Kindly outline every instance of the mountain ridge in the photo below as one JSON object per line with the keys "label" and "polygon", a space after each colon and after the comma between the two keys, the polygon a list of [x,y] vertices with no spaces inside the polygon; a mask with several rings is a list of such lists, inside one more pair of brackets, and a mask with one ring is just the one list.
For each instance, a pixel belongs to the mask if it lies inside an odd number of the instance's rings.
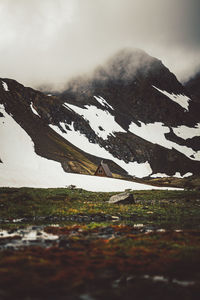
{"label": "mountain ridge", "polygon": [[[6,110],[31,138],[34,144],[35,152],[42,157],[59,162],[65,171],[86,174],[93,174],[99,162],[103,159],[108,162],[112,172],[121,176],[130,176],[143,177],[161,174],[172,176],[178,172],[183,176],[188,173],[196,175],[200,173],[200,138],[199,129],[200,119],[198,113],[200,104],[165,66],[157,59],[150,56],[143,51],[123,50],[109,60],[105,67],[98,67],[90,78],[74,79],[68,85],[68,89],[61,93],[49,96],[31,88],[27,88],[11,79],[2,78],[0,86],[0,103],[4,105]],[[130,71],[133,64],[135,71]],[[139,55],[140,63],[136,62]]]}
{"label": "mountain ridge", "polygon": [[191,78],[186,82],[185,81],[184,85],[186,88],[196,100],[200,102],[200,71],[198,72]]}

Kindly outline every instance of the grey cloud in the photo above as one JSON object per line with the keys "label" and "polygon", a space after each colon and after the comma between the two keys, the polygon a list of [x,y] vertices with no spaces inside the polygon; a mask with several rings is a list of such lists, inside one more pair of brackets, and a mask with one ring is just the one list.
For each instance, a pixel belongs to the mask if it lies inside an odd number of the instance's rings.
{"label": "grey cloud", "polygon": [[121,49],[126,47],[141,48],[151,55],[161,59],[165,65],[171,69],[180,79],[185,80],[200,68],[200,19],[198,14],[200,10],[200,1],[194,0],[86,0],[0,0],[0,49],[1,77],[9,77],[31,86],[36,87],[42,84],[49,84],[52,88],[61,87],[69,78],[91,70]]}

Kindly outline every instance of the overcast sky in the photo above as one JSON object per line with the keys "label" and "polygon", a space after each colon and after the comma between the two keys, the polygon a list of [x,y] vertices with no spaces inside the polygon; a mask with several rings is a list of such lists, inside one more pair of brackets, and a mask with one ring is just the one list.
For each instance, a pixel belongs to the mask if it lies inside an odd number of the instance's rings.
{"label": "overcast sky", "polygon": [[37,87],[42,84],[50,84],[54,87],[61,85],[72,76],[89,71],[94,67],[98,65],[121,49],[126,47],[141,48],[151,55],[161,59],[166,66],[177,75],[178,79],[183,80],[190,76],[200,68],[200,0],[0,0],[0,77],[13,78],[26,85]]}

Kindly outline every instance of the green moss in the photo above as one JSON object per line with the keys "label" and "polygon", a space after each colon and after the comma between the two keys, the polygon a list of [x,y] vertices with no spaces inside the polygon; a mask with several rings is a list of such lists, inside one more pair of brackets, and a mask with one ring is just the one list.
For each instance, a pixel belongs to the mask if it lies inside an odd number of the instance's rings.
{"label": "green moss", "polygon": [[170,224],[177,225],[187,224],[189,227],[199,223],[200,217],[200,205],[199,200],[200,192],[194,191],[134,191],[134,197],[137,204],[127,205],[114,205],[108,203],[109,197],[114,193],[98,193],[85,191],[81,189],[73,189],[75,190],[61,188],[59,189],[42,189],[22,188],[18,189],[6,188],[0,188],[0,218],[7,219],[13,219],[25,217],[52,216],[56,216],[60,217],[79,214],[86,215],[112,215],[136,222],[145,223],[154,223],[155,225]]}

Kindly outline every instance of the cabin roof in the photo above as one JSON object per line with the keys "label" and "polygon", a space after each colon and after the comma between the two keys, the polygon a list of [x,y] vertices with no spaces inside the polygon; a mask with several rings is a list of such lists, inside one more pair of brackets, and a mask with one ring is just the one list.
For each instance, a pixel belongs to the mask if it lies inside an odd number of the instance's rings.
{"label": "cabin roof", "polygon": [[112,174],[107,164],[105,163],[103,163],[103,160],[100,165],[102,166],[105,172],[106,176],[111,177],[112,177]]}

